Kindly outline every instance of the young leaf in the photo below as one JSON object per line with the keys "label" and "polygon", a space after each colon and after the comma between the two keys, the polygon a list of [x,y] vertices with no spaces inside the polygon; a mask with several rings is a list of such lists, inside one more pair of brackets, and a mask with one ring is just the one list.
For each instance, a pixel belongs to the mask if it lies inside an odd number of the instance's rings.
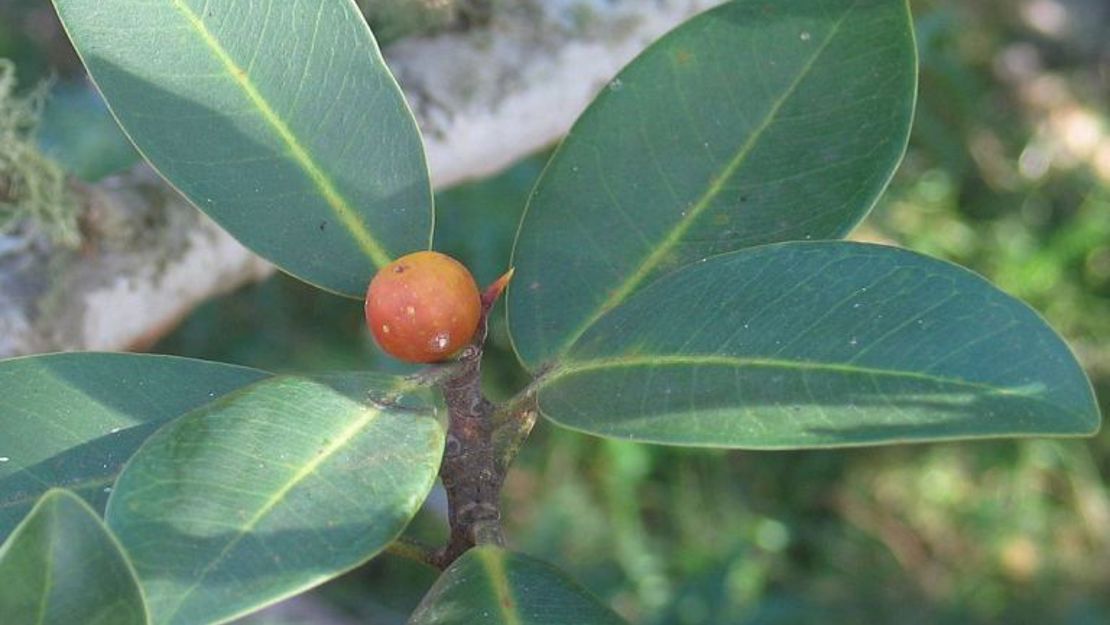
{"label": "young leaf", "polygon": [[62,490],[50,490],[33,508],[29,515],[0,548],[0,624],[72,625],[78,623],[92,625],[142,625],[149,622],[137,581],[124,553],[93,510],[77,496]]}
{"label": "young leaf", "polygon": [[477,623],[484,625],[626,625],[623,620],[559,570],[539,560],[491,546],[483,546],[469,550],[450,566],[427,594],[409,621],[409,625],[469,625]]}
{"label": "young leaf", "polygon": [[435,479],[443,451],[444,433],[425,392],[384,406],[369,401],[366,387],[385,397],[399,388],[399,378],[371,376],[361,392],[332,380],[325,384],[300,377],[277,377],[257,383],[180,418],[151,437],[122,472],[109,502],[106,519],[133,559],[155,624],[222,623],[311,587],[366,561],[394,539],[417,511]]}
{"label": "young leaf", "polygon": [[538,394],[541,413],[558,423],[596,435],[679,445],[749,448],[793,448],[990,437],[1086,435],[1098,429],[1100,417],[1089,382],[1066,345],[1034,311],[963,268],[896,248],[843,242],[793,243],[760,247],[712,258],[662,278],[599,320],[550,373]]}
{"label": "young leaf", "polygon": [[27,357],[0,361],[0,498],[0,540],[24,517],[38,497],[51,487],[64,487],[79,494],[97,510],[103,510],[110,488],[124,464],[148,436],[164,423],[238,388],[269,376],[266,372],[230,365],[165,356],[103,353],[71,353]]}
{"label": "young leaf", "polygon": [[692,19],[650,47],[608,86],[577,122],[543,173],[522,219],[513,254],[516,274],[508,299],[511,332],[519,358],[534,371],[563,352],[602,315],[658,275],[701,258],[756,245],[789,240],[837,238],[847,233],[868,211],[886,185],[905,149],[916,96],[916,57],[909,10],[904,0],[735,0]]}
{"label": "young leaf", "polygon": [[412,116],[353,0],[314,2],[211,0],[97,0],[55,0],[55,5],[71,40],[120,124],[144,156],[172,185],[249,247],[297,277],[337,293],[361,298],[373,272],[396,255],[429,246],[432,221],[430,187],[420,136]]}

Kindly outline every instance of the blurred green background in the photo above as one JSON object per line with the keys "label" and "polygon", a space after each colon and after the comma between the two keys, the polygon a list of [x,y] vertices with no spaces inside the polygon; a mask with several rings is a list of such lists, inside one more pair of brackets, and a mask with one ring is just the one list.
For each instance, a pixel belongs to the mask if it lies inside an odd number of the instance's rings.
{"label": "blurred green background", "polygon": [[[1110,427],[1090,441],[1031,440],[807,452],[732,452],[680,450],[591,439],[540,422],[505,487],[507,528],[513,546],[558,564],[636,623],[647,625],[834,623],[1108,623],[1110,614]],[[909,152],[889,191],[855,236],[902,245],[968,266],[1040,310],[1074,348],[1096,385],[1104,414],[1110,414],[1110,9],[1106,0],[915,0],[921,63],[920,103]],[[279,276],[202,307],[154,350],[279,370],[395,367],[374,348],[363,325],[361,306]],[[129,164],[134,158],[86,85],[48,6],[39,0],[0,0],[0,56],[16,60],[24,86],[53,75],[56,80],[39,135],[45,150],[73,171],[92,180]],[[465,260],[484,284],[505,270],[518,216],[544,161],[541,154],[501,175],[439,194],[437,248]],[[435,575],[415,565],[384,557],[316,592],[335,611],[372,625],[400,625]],[[524,383],[499,316],[493,328],[486,384],[491,395],[502,398]],[[445,532],[432,506],[410,532],[432,541]],[[256,623],[312,623],[289,615],[256,619]]]}

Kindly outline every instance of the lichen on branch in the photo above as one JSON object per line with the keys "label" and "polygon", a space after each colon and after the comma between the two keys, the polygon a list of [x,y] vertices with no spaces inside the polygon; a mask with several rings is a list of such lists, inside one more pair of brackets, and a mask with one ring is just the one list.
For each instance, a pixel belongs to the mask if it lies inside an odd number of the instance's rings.
{"label": "lichen on branch", "polygon": [[66,173],[58,164],[42,153],[35,142],[35,133],[49,89],[49,83],[41,83],[22,96],[16,93],[17,82],[15,64],[7,59],[0,59],[0,234],[7,234],[28,226],[37,226],[56,243],[71,246],[77,245],[80,238],[77,223],[79,203],[68,184]]}

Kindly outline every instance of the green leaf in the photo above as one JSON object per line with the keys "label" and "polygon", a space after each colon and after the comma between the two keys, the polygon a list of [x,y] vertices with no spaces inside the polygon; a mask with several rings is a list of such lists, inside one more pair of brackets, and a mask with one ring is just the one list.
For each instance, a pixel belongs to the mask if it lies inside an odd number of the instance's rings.
{"label": "green leaf", "polygon": [[653,45],[624,70],[581,116],[551,161],[533,193],[517,237],[514,254],[515,278],[508,297],[511,333],[520,359],[534,372],[563,352],[595,321],[657,275],[705,257],[771,242],[842,237],[865,215],[885,187],[905,149],[916,93],[916,57],[909,10],[903,0],[735,0],[694,18]]}
{"label": "green leaf", "polygon": [[359,11],[351,0],[315,2],[212,0],[99,0],[55,0],[55,5],[71,40],[120,124],[139,150],[170,183],[250,248],[297,277],[337,293],[361,298],[373,272],[396,255],[429,245],[432,224],[430,186],[420,136],[414,120]]}
{"label": "green leaf", "polygon": [[1100,417],[1089,382],[1066,345],[1034,311],[963,268],[896,248],[842,242],[792,243],[761,247],[712,258],[658,280],[599,321],[548,376],[538,395],[541,413],[558,423],[596,435],[678,445],[756,448],[791,448],[988,437],[1082,435],[1097,431]]}
{"label": "green leaf", "polygon": [[362,389],[330,379],[328,385],[300,377],[277,377],[262,381],[183,417],[157,432],[138,452],[117,481],[105,518],[133,559],[155,624],[222,623],[320,583],[367,560],[393,540],[418,510],[435,479],[443,451],[444,433],[426,392],[410,394],[389,407],[368,402],[369,389],[384,396],[402,388],[401,378],[366,375]]}
{"label": "green leaf", "polygon": [[624,621],[562,572],[539,560],[491,546],[483,546],[469,550],[448,568],[427,594],[409,621],[409,625],[625,625]]}
{"label": "green leaf", "polygon": [[30,514],[0,548],[0,622],[9,625],[35,624],[40,625],[141,625],[149,622],[135,575],[119,545],[92,509],[77,496],[62,490],[51,490],[35,505]]}
{"label": "green leaf", "polygon": [[111,486],[126,461],[157,428],[171,420],[233,390],[270,375],[262,371],[223,364],[165,356],[101,353],[71,353],[28,357],[0,361],[0,487],[0,537],[4,536],[21,520],[41,494],[53,487],[64,487],[79,494],[97,510],[103,510]]}

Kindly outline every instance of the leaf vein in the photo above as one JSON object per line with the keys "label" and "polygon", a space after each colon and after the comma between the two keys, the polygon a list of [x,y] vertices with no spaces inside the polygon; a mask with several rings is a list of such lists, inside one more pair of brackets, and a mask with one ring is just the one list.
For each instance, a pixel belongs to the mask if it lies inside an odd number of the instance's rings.
{"label": "leaf vein", "polygon": [[323,171],[284,120],[277,113],[251,80],[249,74],[240,67],[210,30],[200,16],[182,0],[171,0],[173,6],[182,15],[240,88],[285,145],[293,159],[302,169],[365,254],[379,267],[388,264],[391,260],[390,256],[370,232],[362,219],[336,188],[329,176]]}
{"label": "leaf vein", "polygon": [[560,352],[572,345],[606,312],[626,299],[667,257],[693,224],[727,186],[728,181],[747,160],[765,133],[776,121],[778,112],[793,95],[809,75],[817,61],[836,36],[846,18],[854,9],[854,5],[833,24],[828,34],[783,93],[777,98],[761,121],[723,170],[715,177],[707,190],[691,207],[665,238],[631,275],[626,278],[594,312],[590,317],[565,339]]}

